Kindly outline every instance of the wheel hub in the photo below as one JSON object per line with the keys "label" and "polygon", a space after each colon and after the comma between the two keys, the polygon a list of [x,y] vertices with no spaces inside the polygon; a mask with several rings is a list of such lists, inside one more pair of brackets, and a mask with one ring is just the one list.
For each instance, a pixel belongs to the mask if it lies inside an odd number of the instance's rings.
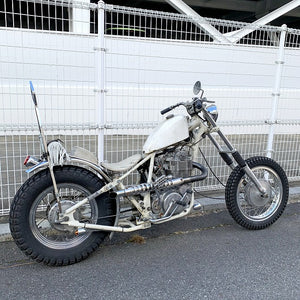
{"label": "wheel hub", "polygon": [[266,191],[267,197],[263,196],[256,186],[255,186],[253,182],[248,182],[246,186],[245,187],[245,199],[250,205],[258,207],[262,207],[266,205],[269,201],[271,198],[271,191],[272,193],[271,187],[268,181],[264,180],[260,180],[260,183],[262,186]]}
{"label": "wheel hub", "polygon": [[[59,231],[68,232],[73,232],[74,230],[75,229],[67,225],[63,225],[58,222],[59,209],[57,201],[51,208],[49,211],[48,216],[48,220],[52,227],[55,229]],[[62,213],[64,213],[67,209],[71,207],[76,204],[72,201],[68,200],[63,200],[62,202],[61,200],[61,205]],[[74,218],[77,219],[78,219],[78,212],[75,211],[74,214]]]}

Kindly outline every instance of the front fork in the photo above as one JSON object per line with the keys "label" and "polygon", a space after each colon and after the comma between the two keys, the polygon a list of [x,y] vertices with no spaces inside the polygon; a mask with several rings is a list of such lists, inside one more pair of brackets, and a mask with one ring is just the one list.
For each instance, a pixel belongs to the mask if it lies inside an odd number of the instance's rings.
{"label": "front fork", "polygon": [[211,141],[215,146],[217,148],[220,155],[227,165],[232,169],[234,169],[235,165],[233,161],[229,155],[227,154],[229,153],[231,154],[237,164],[243,169],[246,174],[254,184],[259,191],[261,193],[262,197],[268,197],[266,190],[262,185],[253,172],[249,167],[238,151],[234,148],[230,142],[217,126],[213,119],[209,115],[205,116],[207,117],[215,130],[214,130],[219,136],[225,144],[226,148],[222,148],[215,138],[209,133],[207,135]]}

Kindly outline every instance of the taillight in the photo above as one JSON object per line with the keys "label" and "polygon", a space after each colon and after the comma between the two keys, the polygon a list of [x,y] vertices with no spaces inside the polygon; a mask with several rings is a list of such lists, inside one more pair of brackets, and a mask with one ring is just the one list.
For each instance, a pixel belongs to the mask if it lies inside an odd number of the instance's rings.
{"label": "taillight", "polygon": [[30,167],[36,165],[41,161],[39,160],[38,159],[34,157],[29,155],[29,157],[28,155],[24,161],[24,165],[27,167]]}
{"label": "taillight", "polygon": [[30,156],[27,156],[24,161],[24,165],[27,166],[27,164],[30,158]]}

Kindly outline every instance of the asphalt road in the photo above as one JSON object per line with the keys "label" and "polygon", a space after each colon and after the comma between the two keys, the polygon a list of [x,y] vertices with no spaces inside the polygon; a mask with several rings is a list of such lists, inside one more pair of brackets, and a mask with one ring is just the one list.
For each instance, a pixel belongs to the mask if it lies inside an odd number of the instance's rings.
{"label": "asphalt road", "polygon": [[26,258],[12,242],[0,243],[0,299],[149,299],[296,299],[300,299],[300,203],[289,204],[283,216],[269,228],[259,231],[248,231],[235,224],[226,211],[199,216],[195,216],[155,226],[145,231],[138,232],[146,239],[144,244],[128,242],[132,234],[115,235],[113,242],[105,244],[93,255],[83,262],[67,267],[48,267],[34,262]]}

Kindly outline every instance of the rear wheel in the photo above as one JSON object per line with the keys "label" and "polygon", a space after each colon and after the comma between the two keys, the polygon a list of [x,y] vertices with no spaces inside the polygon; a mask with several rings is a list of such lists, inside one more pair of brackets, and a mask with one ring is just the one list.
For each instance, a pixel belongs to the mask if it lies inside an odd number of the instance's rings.
{"label": "rear wheel", "polygon": [[225,193],[226,204],[229,212],[235,221],[242,226],[249,229],[262,229],[268,227],[278,219],[284,210],[288,200],[289,189],[287,177],[283,169],[272,159],[265,157],[253,157],[246,160],[247,163],[250,168],[267,192],[267,196],[263,198],[254,184],[240,167],[236,167],[232,172],[227,182]]}
{"label": "rear wheel", "polygon": [[[55,222],[59,210],[53,194],[53,187],[49,169],[40,172],[29,178],[22,186],[15,196],[11,209],[10,216],[10,228],[14,239],[19,248],[27,255],[39,262],[51,265],[68,265],[83,260],[96,250],[103,240],[110,233],[97,231],[94,232],[90,231],[77,232],[77,228],[59,224]],[[54,169],[55,176],[61,201],[62,212],[101,188],[104,184],[96,175],[82,168],[73,166],[65,166]],[[74,218],[80,222],[112,226],[114,224],[115,204],[106,193],[102,195],[82,206],[75,211]]]}

